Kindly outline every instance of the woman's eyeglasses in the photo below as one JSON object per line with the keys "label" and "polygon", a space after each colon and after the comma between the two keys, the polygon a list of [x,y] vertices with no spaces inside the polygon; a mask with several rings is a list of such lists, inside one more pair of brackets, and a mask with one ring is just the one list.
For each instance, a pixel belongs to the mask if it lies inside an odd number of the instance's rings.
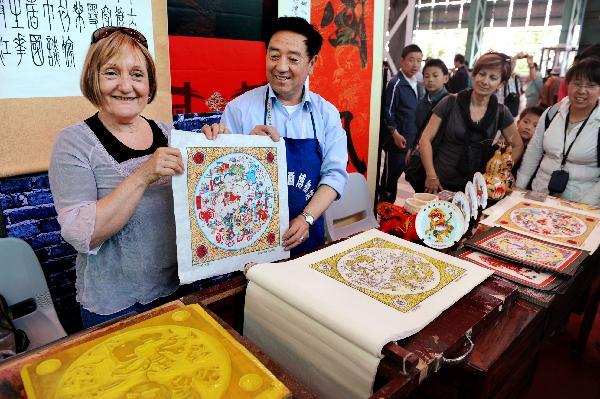
{"label": "woman's eyeglasses", "polygon": [[131,28],[124,27],[106,26],[98,29],[92,33],[91,44],[97,43],[98,41],[110,36],[111,35],[116,32],[120,32],[130,37],[141,45],[148,49],[148,43],[146,37],[136,30]]}
{"label": "woman's eyeglasses", "polygon": [[599,87],[599,85],[595,83],[585,82],[577,81],[573,81],[569,83],[574,87],[578,89],[594,90],[595,89]]}

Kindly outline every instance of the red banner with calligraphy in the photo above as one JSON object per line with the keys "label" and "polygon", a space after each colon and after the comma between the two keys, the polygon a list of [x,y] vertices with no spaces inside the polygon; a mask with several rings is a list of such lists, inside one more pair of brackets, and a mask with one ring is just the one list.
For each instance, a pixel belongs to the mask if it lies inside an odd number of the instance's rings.
{"label": "red banner with calligraphy", "polygon": [[311,0],[311,21],[319,30],[324,39],[323,45],[313,74],[310,79],[310,90],[319,94],[336,106],[340,112],[343,126],[348,136],[348,146],[349,158],[348,171],[366,174],[369,146],[370,104],[371,84],[372,79],[373,29],[374,8],[373,1],[361,0]]}

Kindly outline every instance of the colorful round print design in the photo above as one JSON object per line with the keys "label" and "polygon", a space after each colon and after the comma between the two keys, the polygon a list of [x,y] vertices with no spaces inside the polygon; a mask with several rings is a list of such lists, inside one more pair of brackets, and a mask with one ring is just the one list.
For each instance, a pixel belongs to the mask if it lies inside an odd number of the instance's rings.
{"label": "colorful round print design", "polygon": [[389,248],[364,248],[346,254],[337,262],[337,270],[344,279],[352,284],[368,290],[388,295],[394,295],[417,294],[433,290],[440,282],[440,272],[433,264],[426,259],[415,254]]}
{"label": "colorful round print design", "polygon": [[513,223],[525,230],[534,233],[547,236],[561,238],[570,238],[580,236],[586,232],[587,228],[585,222],[577,217],[567,213],[551,209],[529,208],[525,207],[513,210],[510,214],[510,218]]}
{"label": "colorful round print design", "polygon": [[272,180],[265,166],[257,159],[251,155],[240,153],[230,153],[215,160],[206,168],[198,180],[195,191],[195,214],[198,225],[204,236],[214,245],[224,250],[240,250],[253,244],[266,230],[273,215],[275,207],[275,192]]}
{"label": "colorful round print design", "polygon": [[454,204],[444,201],[432,201],[423,207],[417,215],[415,224],[417,234],[427,246],[440,249],[449,247],[460,240],[465,229],[464,226],[465,222],[462,211]]}

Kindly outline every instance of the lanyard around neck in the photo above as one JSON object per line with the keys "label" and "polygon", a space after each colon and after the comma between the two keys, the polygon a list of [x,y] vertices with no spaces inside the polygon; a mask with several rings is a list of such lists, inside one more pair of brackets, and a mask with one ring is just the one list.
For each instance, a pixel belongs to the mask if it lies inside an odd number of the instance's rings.
{"label": "lanyard around neck", "polygon": [[576,140],[582,131],[594,110],[593,109],[588,115],[579,128],[573,140],[570,144],[568,148],[565,153],[568,126],[570,117],[570,109],[565,120],[564,136],[564,140],[561,165],[561,170],[564,169],[568,156]]}
{"label": "lanyard around neck", "polygon": [[[266,92],[265,98],[264,115],[264,125],[272,126],[273,124],[272,105],[272,101],[269,97],[269,87],[267,87]],[[315,122],[312,110],[309,110],[312,125],[313,133],[313,139],[317,139]],[[303,113],[302,126],[305,127],[305,113]]]}

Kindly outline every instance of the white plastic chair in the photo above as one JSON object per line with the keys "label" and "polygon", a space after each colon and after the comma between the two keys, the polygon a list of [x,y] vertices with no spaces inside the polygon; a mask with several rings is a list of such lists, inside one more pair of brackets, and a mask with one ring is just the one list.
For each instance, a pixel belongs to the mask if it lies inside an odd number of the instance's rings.
{"label": "white plastic chair", "polygon": [[339,200],[333,202],[324,215],[326,228],[326,236],[329,241],[335,241],[363,231],[378,227],[378,224],[373,212],[373,204],[368,187],[367,182],[363,175],[359,173],[350,173],[343,195]]}
{"label": "white plastic chair", "polygon": [[35,300],[36,308],[33,312],[13,320],[16,327],[25,331],[30,341],[29,349],[33,349],[66,336],[65,332],[57,316],[40,263],[32,249],[26,242],[20,239],[10,237],[8,238],[0,238],[0,283],[0,292],[5,298],[9,306],[30,299]]}

